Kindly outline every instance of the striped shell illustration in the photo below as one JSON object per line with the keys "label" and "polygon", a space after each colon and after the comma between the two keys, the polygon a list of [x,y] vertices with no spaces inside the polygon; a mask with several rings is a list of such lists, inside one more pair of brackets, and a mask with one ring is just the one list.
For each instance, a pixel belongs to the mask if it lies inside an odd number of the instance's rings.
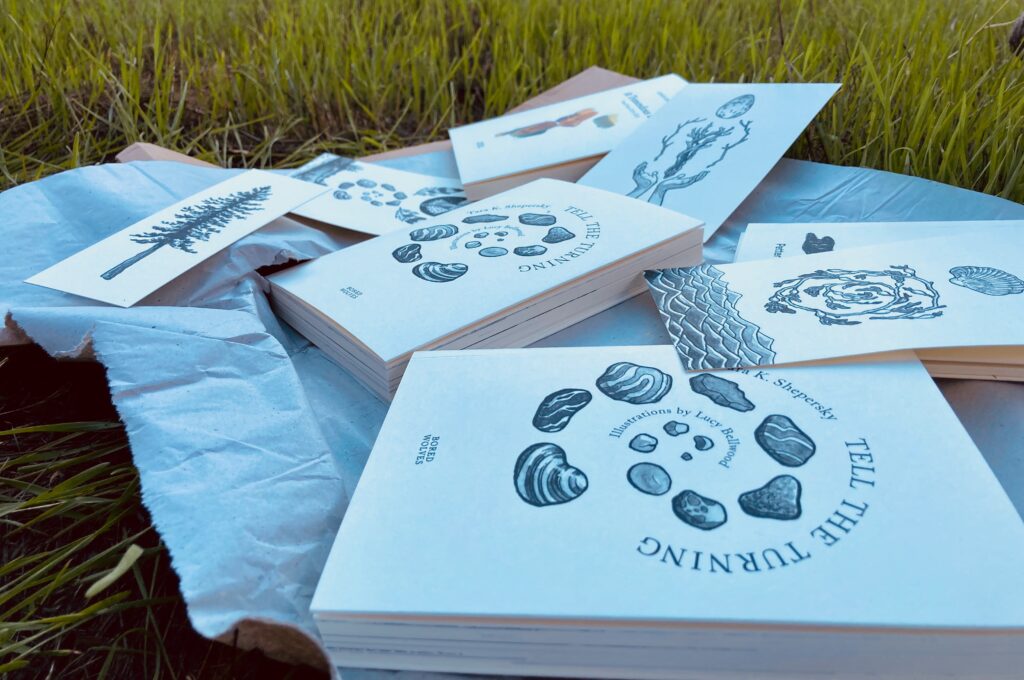
{"label": "striped shell illustration", "polygon": [[517,493],[526,503],[538,507],[567,503],[577,498],[587,490],[588,482],[586,475],[582,471],[568,463],[564,450],[552,443],[538,443],[527,448],[519,455],[514,468],[514,482]]}
{"label": "striped shell illustration", "polygon": [[392,254],[397,261],[403,263],[411,263],[422,259],[421,248],[419,244],[414,243],[401,246],[395,249]]}
{"label": "striped shell illustration", "polygon": [[468,270],[468,266],[461,263],[452,263],[448,264],[436,262],[424,262],[414,267],[412,271],[415,276],[425,281],[437,283],[443,283],[452,281],[464,275]]}
{"label": "striped shell illustration", "polygon": [[458,233],[458,227],[450,224],[444,224],[418,228],[410,231],[409,236],[412,241],[433,241],[448,238]]}
{"label": "striped shell illustration", "polygon": [[608,367],[604,373],[597,379],[596,385],[601,392],[612,399],[633,404],[650,404],[658,401],[668,393],[672,386],[672,377],[656,368],[638,365],[630,362],[618,362]]}
{"label": "striped shell illustration", "polygon": [[532,421],[534,427],[541,431],[550,433],[562,431],[569,423],[572,417],[591,402],[592,396],[590,392],[584,389],[566,388],[547,395],[538,406]]}
{"label": "striped shell illustration", "polygon": [[999,296],[1024,293],[1024,280],[1008,272],[993,267],[977,266],[958,266],[950,269],[951,283],[981,293],[992,296]]}

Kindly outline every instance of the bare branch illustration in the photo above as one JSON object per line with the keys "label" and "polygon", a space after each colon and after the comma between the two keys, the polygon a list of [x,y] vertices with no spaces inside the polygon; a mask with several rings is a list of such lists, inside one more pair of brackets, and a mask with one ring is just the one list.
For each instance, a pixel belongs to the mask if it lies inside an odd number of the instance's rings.
{"label": "bare branch illustration", "polygon": [[662,147],[659,153],[655,157],[652,161],[658,161],[671,145],[674,137],[687,126],[696,123],[703,122],[706,118],[696,118],[685,121],[684,123],[678,124],[676,130],[672,133],[663,137],[661,141]]}
{"label": "bare branch illustration", "polygon": [[721,154],[718,159],[706,166],[706,170],[710,168],[722,161],[728,152],[733,148],[745,142],[749,137],[752,124],[752,121],[741,121],[738,122],[744,130],[744,134],[740,139],[733,143],[723,145]]}
{"label": "bare branch illustration", "polygon": [[691,129],[688,134],[685,148],[678,154],[674,163],[665,170],[664,177],[669,178],[678,173],[682,167],[701,151],[709,147],[722,138],[731,135],[734,129],[733,127],[720,127],[713,129],[713,123],[709,123],[704,127]]}

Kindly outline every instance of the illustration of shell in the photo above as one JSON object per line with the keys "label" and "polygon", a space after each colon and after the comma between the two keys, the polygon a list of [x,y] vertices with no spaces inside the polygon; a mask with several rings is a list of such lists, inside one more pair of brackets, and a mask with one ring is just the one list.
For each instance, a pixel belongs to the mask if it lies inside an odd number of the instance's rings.
{"label": "illustration of shell", "polygon": [[689,379],[691,389],[696,393],[707,397],[716,404],[741,412],[751,411],[755,406],[748,400],[744,392],[736,383],[709,373],[702,373]]}
{"label": "illustration of shell", "polygon": [[789,467],[798,467],[803,465],[814,455],[816,448],[814,441],[805,433],[788,417],[784,415],[773,414],[766,417],[755,431],[755,439],[762,449],[780,464]]}
{"label": "illustration of shell", "polygon": [[590,403],[593,395],[586,389],[566,388],[547,395],[538,406],[532,421],[534,427],[541,431],[550,433],[562,431],[569,423],[572,417]]}
{"label": "illustration of shell", "polygon": [[555,226],[550,228],[545,236],[541,239],[544,243],[555,244],[575,238],[575,234],[564,228],[559,226]]}
{"label": "illustration of shell", "polygon": [[458,227],[450,224],[444,224],[418,228],[411,231],[409,234],[410,239],[414,241],[433,241],[448,238],[458,233]]}
{"label": "illustration of shell", "polygon": [[1024,281],[1011,273],[993,267],[977,266],[957,266],[949,270],[952,277],[949,282],[977,292],[992,296],[1000,296],[1024,293]]}
{"label": "illustration of shell", "polygon": [[799,518],[802,512],[800,503],[801,487],[799,480],[789,475],[781,475],[772,479],[762,487],[741,494],[738,499],[739,504],[745,513],[754,517],[783,520],[793,520]]}
{"label": "illustration of shell", "polygon": [[556,220],[555,216],[549,214],[529,213],[523,213],[518,218],[519,222],[528,226],[550,226],[555,224]]}
{"label": "illustration of shell", "polygon": [[453,281],[465,274],[468,270],[468,266],[461,263],[452,263],[448,264],[436,262],[424,262],[414,267],[412,271],[415,276],[429,282],[441,283]]}
{"label": "illustration of shell", "polygon": [[672,499],[672,508],[675,515],[686,524],[705,531],[716,529],[727,522],[727,513],[725,507],[717,501],[709,497],[704,496],[692,490],[686,489]]}
{"label": "illustration of shell", "polygon": [[468,224],[488,223],[508,220],[507,216],[492,214],[481,214],[477,215],[472,215],[467,217],[462,220],[463,223]]}
{"label": "illustration of shell", "polygon": [[691,427],[685,423],[673,420],[666,423],[663,427],[664,431],[671,436],[675,437],[687,433]]}
{"label": "illustration of shell", "polygon": [[493,246],[484,248],[478,251],[480,256],[487,257],[498,257],[506,255],[508,252],[508,250],[502,247]]}
{"label": "illustration of shell", "polygon": [[596,385],[601,392],[612,399],[633,404],[648,404],[657,402],[669,392],[672,386],[672,377],[656,368],[634,364],[630,362],[618,362],[608,367],[604,373],[597,379]]}
{"label": "illustration of shell", "polygon": [[666,494],[671,487],[672,481],[667,471],[660,466],[652,463],[643,462],[633,465],[627,472],[627,479],[632,486],[643,493],[656,496]]}
{"label": "illustration of shell", "polygon": [[716,116],[725,119],[733,119],[745,114],[750,110],[756,100],[753,94],[746,94],[735,97],[722,105],[716,110]]}
{"label": "illustration of shell", "polygon": [[588,480],[583,472],[568,463],[564,450],[552,443],[538,443],[527,448],[519,456],[515,465],[513,478],[517,493],[526,503],[538,507],[567,503],[577,498],[585,492],[588,486]]}
{"label": "illustration of shell", "polygon": [[513,251],[516,256],[538,256],[543,255],[547,251],[546,247],[538,245],[530,245],[526,246],[515,247]]}
{"label": "illustration of shell", "polygon": [[401,246],[393,251],[392,255],[398,262],[405,263],[411,263],[422,259],[421,248],[419,244],[414,243]]}
{"label": "illustration of shell", "polygon": [[642,453],[649,453],[654,451],[658,445],[658,441],[656,437],[645,433],[641,433],[632,438],[628,445],[630,449]]}
{"label": "illustration of shell", "polygon": [[714,442],[709,437],[702,435],[696,435],[694,438],[694,446],[699,451],[705,451],[710,449],[714,446]]}

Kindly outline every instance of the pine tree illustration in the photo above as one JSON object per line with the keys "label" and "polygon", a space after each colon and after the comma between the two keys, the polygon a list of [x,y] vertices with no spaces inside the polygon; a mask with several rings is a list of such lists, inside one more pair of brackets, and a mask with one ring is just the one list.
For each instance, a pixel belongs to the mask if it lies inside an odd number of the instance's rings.
{"label": "pine tree illustration", "polygon": [[261,186],[223,196],[207,198],[197,204],[185,206],[169,220],[164,220],[150,231],[131,235],[131,241],[141,244],[151,244],[150,247],[127,259],[102,274],[103,279],[110,280],[166,245],[184,252],[195,254],[195,241],[208,241],[211,236],[219,232],[234,220],[250,215],[271,196],[271,186]]}

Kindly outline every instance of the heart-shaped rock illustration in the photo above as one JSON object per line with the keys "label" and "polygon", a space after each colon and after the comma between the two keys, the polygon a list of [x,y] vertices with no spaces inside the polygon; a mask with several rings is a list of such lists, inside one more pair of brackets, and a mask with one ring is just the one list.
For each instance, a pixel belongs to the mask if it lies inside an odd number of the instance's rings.
{"label": "heart-shaped rock illustration", "polygon": [[585,492],[588,486],[588,480],[583,472],[568,463],[563,449],[553,443],[538,443],[529,447],[520,454],[515,465],[513,478],[517,493],[526,503],[538,507],[567,503],[577,498]]}
{"label": "heart-shaped rock illustration", "polygon": [[739,504],[745,513],[754,517],[783,520],[793,520],[799,518],[802,512],[800,503],[801,491],[801,484],[795,477],[788,475],[781,475],[772,479],[762,487],[741,494],[738,499]]}
{"label": "heart-shaped rock illustration", "polygon": [[727,520],[726,508],[716,500],[702,495],[692,490],[687,489],[681,492],[672,499],[672,508],[675,515],[686,524],[705,531],[717,528],[725,524]]}
{"label": "heart-shaped rock illustration", "polygon": [[806,463],[814,454],[817,447],[812,439],[805,433],[788,417],[784,415],[774,414],[766,417],[755,431],[755,439],[765,452],[780,464],[789,467],[799,467]]}
{"label": "heart-shaped rock illustration", "polygon": [[568,425],[572,417],[590,403],[593,395],[586,389],[566,388],[552,393],[546,396],[536,410],[532,423],[539,430],[550,433],[561,431]]}
{"label": "heart-shaped rock illustration", "polygon": [[806,234],[802,247],[803,252],[807,254],[813,254],[825,252],[829,252],[834,250],[835,242],[833,238],[827,235],[819,238],[813,233],[810,232]]}

